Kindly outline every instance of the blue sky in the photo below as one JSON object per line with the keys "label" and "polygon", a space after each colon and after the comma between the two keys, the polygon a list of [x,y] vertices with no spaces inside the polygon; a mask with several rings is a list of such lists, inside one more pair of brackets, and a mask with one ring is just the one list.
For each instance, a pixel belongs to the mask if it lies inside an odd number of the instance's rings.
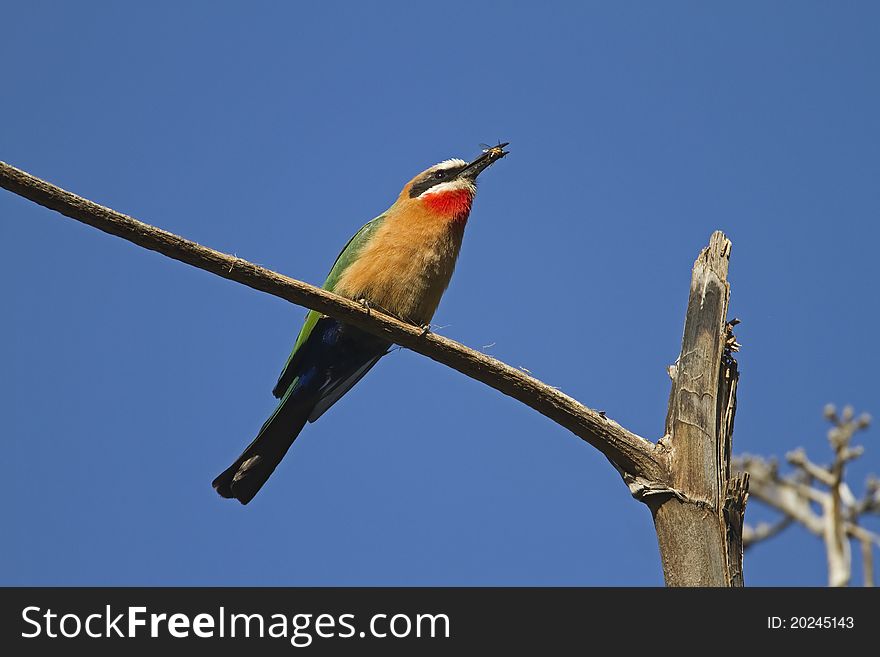
{"label": "blue sky", "polygon": [[[0,88],[0,159],[117,210],[308,282],[321,283],[338,250],[359,226],[388,207],[408,178],[440,159],[475,156],[481,142],[510,141],[511,155],[483,175],[456,274],[435,319],[441,333],[521,367],[652,440],[662,433],[669,384],[664,368],[677,357],[692,262],[714,229],[724,229],[733,241],[731,314],[744,320],[735,450],[780,455],[802,444],[817,462],[828,458],[821,407],[831,401],[880,415],[877,382],[880,95],[880,9],[870,2],[622,3],[64,3],[32,2],[7,6],[0,30],[0,56],[6,64]],[[318,423],[308,426],[266,487],[248,508],[217,497],[209,483],[244,448],[274,406],[271,390],[306,311],[156,255],[2,192],[0,196],[0,241],[5,246],[0,391],[6,494],[0,584],[181,585],[660,585],[662,577],[651,518],[599,453],[539,415],[492,390],[408,351],[394,352]],[[825,584],[824,552],[818,540],[796,528],[746,554],[747,584]],[[858,490],[868,472],[880,472],[880,448],[873,428],[851,478]],[[748,519],[768,518],[753,501]]]}

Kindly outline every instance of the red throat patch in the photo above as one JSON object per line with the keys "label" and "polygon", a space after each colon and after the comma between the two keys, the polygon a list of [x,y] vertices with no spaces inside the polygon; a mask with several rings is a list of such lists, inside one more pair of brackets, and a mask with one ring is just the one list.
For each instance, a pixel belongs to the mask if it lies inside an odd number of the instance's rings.
{"label": "red throat patch", "polygon": [[469,191],[462,189],[459,189],[431,194],[424,197],[423,201],[426,207],[433,212],[447,217],[451,220],[466,220],[470,211],[473,199],[473,195]]}

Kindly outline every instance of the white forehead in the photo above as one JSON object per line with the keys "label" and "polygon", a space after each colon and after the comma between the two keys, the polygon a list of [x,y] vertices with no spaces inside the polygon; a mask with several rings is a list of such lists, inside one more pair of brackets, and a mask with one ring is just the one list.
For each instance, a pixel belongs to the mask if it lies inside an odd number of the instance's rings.
{"label": "white forehead", "polygon": [[430,168],[431,171],[465,166],[467,163],[466,161],[456,158],[451,158],[438,163],[431,167]]}

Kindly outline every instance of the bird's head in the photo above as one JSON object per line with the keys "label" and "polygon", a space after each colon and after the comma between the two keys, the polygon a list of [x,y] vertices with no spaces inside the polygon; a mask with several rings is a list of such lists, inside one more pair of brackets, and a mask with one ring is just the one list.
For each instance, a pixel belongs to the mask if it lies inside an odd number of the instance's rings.
{"label": "bird's head", "polygon": [[450,159],[439,163],[420,173],[405,185],[398,199],[398,204],[447,218],[451,220],[463,221],[467,219],[476,190],[476,180],[479,174],[492,164],[508,154],[504,149],[508,142],[494,147],[484,149],[481,155],[469,163],[460,159]]}

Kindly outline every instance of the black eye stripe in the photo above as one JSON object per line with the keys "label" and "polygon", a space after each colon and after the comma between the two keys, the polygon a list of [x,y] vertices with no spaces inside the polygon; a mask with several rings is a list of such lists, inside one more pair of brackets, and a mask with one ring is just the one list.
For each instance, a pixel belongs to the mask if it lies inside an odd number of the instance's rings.
{"label": "black eye stripe", "polygon": [[[422,178],[416,181],[412,186],[409,195],[412,198],[418,197],[433,186],[453,179],[457,173],[464,168],[460,166],[458,167],[452,167],[431,171]],[[438,173],[445,173],[441,178],[437,176]]]}

